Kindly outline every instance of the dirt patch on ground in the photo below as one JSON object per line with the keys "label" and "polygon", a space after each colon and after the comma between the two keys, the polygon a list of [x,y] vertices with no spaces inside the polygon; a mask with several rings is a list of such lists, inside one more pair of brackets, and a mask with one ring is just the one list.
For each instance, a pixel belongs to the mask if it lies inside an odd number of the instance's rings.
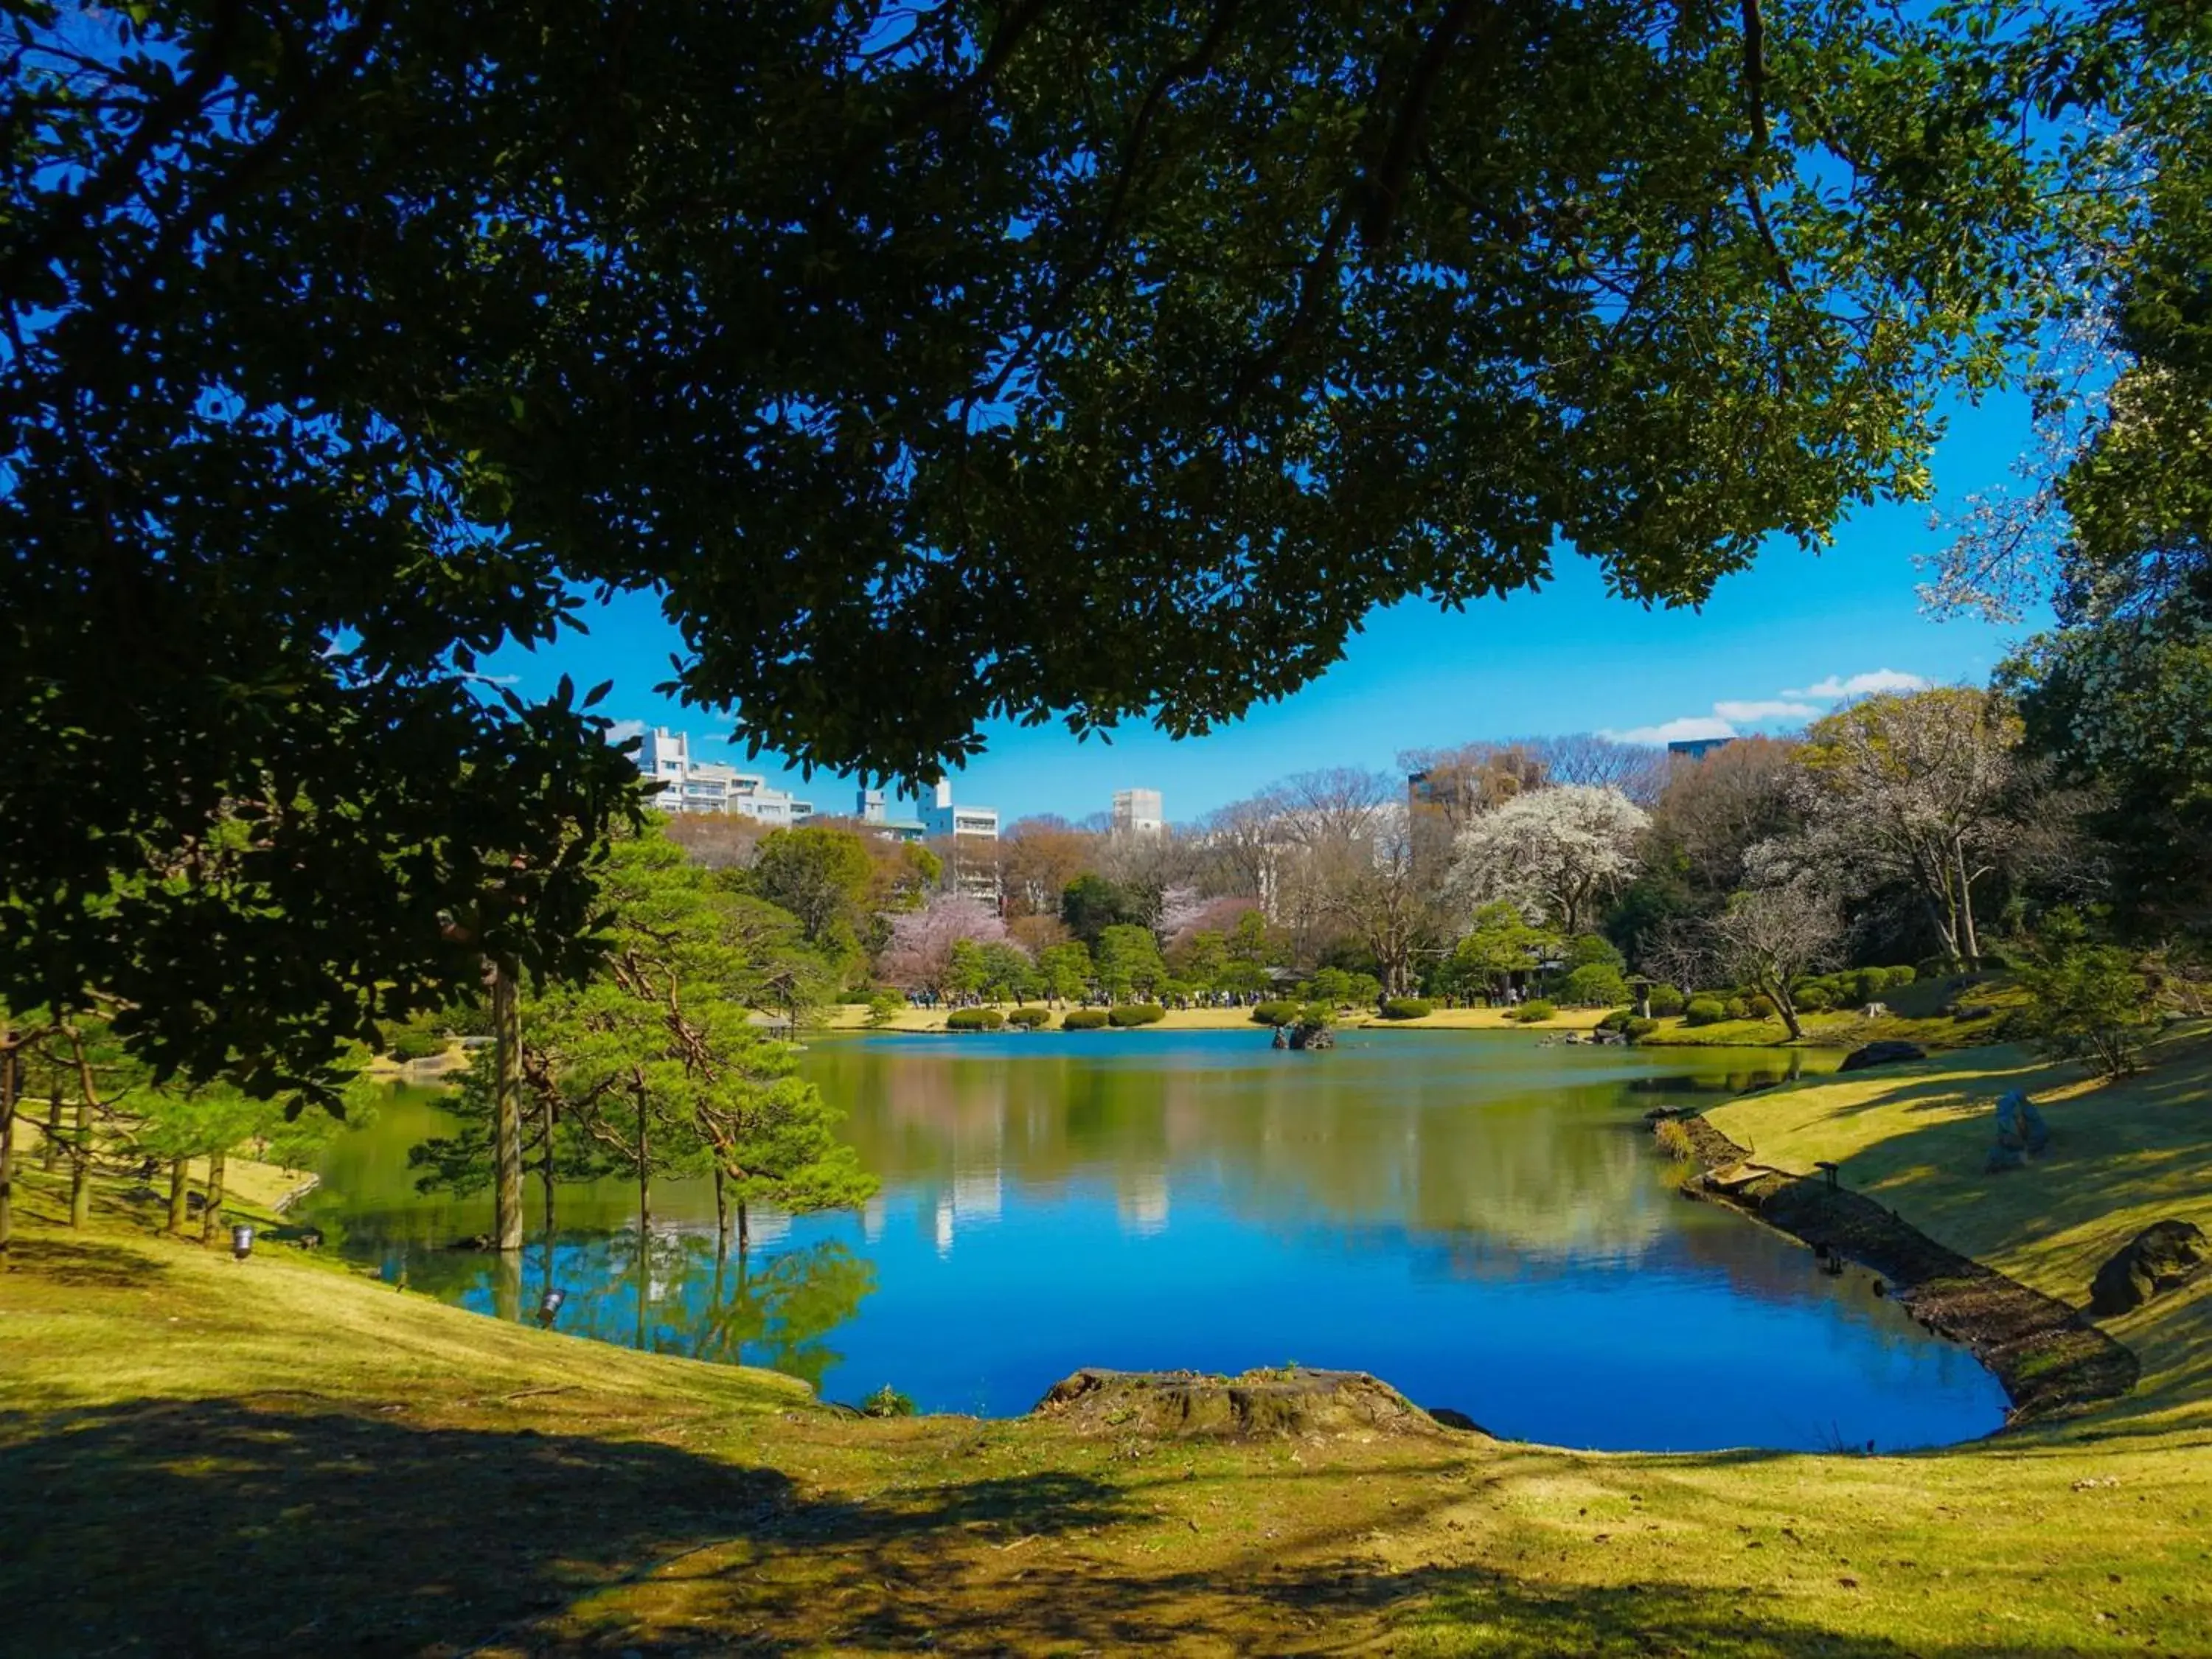
{"label": "dirt patch on ground", "polygon": [[1286,1368],[1249,1371],[1235,1377],[1192,1371],[1125,1372],[1097,1369],[1082,1370],[1054,1386],[1032,1413],[1084,1432],[1147,1437],[1323,1437],[1350,1433],[1439,1436],[1454,1434],[1386,1383],[1364,1372]]}
{"label": "dirt patch on ground", "polygon": [[1825,1252],[1856,1261],[1884,1276],[1891,1292],[1924,1328],[1966,1346],[1999,1379],[2013,1404],[2008,1427],[2130,1392],[2140,1376],[2136,1356],[2066,1304],[1948,1249],[1867,1197],[1750,1161],[1750,1154],[1698,1115],[1662,1118],[1654,1126],[1664,1145],[1704,1165],[1705,1174],[1683,1188],[1689,1194],[1742,1210]]}

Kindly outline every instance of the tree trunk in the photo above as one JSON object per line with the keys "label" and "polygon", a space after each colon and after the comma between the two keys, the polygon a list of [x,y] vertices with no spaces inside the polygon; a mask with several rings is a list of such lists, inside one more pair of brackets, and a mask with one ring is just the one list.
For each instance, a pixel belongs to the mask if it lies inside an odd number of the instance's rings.
{"label": "tree trunk", "polygon": [[502,1322],[520,1322],[521,1318],[522,1258],[520,1251],[495,1253],[492,1262],[492,1286],[495,1305],[495,1316]]}
{"label": "tree trunk", "polygon": [[544,1214],[544,1228],[549,1254],[556,1223],[556,1157],[555,1144],[556,1115],[553,1100],[550,1093],[542,1104],[543,1153],[540,1170]]}
{"label": "tree trunk", "polygon": [[495,1178],[495,1248],[502,1252],[520,1250],[524,1241],[520,1104],[520,1017],[519,988],[512,964],[495,961],[491,967],[491,1003],[495,1048],[495,1092],[493,1117]]}
{"label": "tree trunk", "polygon": [[649,1195],[650,1172],[647,1114],[641,1098],[639,1102],[639,1121],[637,1127],[636,1149],[641,1250],[650,1220]]}
{"label": "tree trunk", "polygon": [[741,1197],[737,1205],[738,1248],[742,1257],[749,1244],[749,1217],[747,1202]]}
{"label": "tree trunk", "polygon": [[1979,951],[1973,915],[1972,892],[1972,878],[1966,870],[1964,851],[1962,848],[1957,850],[1957,872],[1960,887],[1960,946],[1965,965],[1970,970],[1978,969]]}
{"label": "tree trunk", "polygon": [[1792,1041],[1802,1041],[1804,1034],[1797,1012],[1785,986],[1778,986],[1771,996]]}
{"label": "tree trunk", "polygon": [[209,1169],[203,1217],[202,1242],[208,1246],[221,1243],[222,1234],[222,1207],[224,1194],[226,1151],[219,1150],[209,1154]]}
{"label": "tree trunk", "polygon": [[74,1144],[71,1150],[70,1227],[82,1230],[88,1224],[90,1194],[92,1137],[92,1106],[89,1100],[81,1098],[76,1106]]}
{"label": "tree trunk", "polygon": [[724,1172],[718,1163],[714,1172],[714,1186],[717,1218],[717,1237],[725,1249],[731,1229],[731,1220],[727,1200]]}
{"label": "tree trunk", "polygon": [[44,1170],[51,1174],[57,1167],[62,1152],[64,1107],[60,1086],[57,1084],[51,1093],[41,1152],[41,1164]]}
{"label": "tree trunk", "polygon": [[189,1216],[188,1196],[188,1180],[189,1161],[184,1158],[170,1161],[167,1229],[169,1233],[181,1237],[186,1233]]}
{"label": "tree trunk", "polygon": [[0,1045],[0,1263],[6,1261],[12,1237],[12,1188],[15,1123],[17,1097],[18,1056],[12,1044]]}

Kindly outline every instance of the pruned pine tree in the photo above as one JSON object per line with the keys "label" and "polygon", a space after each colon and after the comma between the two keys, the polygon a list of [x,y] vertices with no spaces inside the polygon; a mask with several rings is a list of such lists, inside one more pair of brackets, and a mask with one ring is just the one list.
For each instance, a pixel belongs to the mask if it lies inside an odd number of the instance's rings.
{"label": "pruned pine tree", "polygon": [[[666,836],[650,831],[616,842],[603,872],[608,910],[602,971],[581,986],[550,984],[526,992],[521,1006],[521,1066],[530,1128],[524,1149],[544,1183],[549,1210],[556,1182],[577,1176],[619,1175],[637,1183],[641,1229],[650,1224],[652,1182],[665,1177],[712,1176],[727,1231],[732,1219],[743,1240],[750,1203],[804,1212],[859,1203],[873,1186],[834,1133],[836,1113],[793,1073],[793,1050],[757,1023],[757,1013],[783,1009],[795,983],[761,925],[760,905],[701,868]],[[481,1056],[459,1100],[459,1130],[412,1153],[425,1188],[478,1189],[490,1178],[492,1082]]]}

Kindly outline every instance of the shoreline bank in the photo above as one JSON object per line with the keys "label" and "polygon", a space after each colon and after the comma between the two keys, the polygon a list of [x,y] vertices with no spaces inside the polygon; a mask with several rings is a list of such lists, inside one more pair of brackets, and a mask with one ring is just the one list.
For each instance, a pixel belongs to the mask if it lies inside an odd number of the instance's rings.
{"label": "shoreline bank", "polygon": [[2133,1390],[2142,1372],[2136,1355],[2064,1304],[1942,1244],[1863,1194],[1829,1185],[1825,1175],[1804,1176],[1765,1165],[1693,1110],[1654,1118],[1654,1136],[1675,1156],[1701,1167],[1681,1190],[1689,1197],[1731,1209],[1799,1240],[1820,1255],[1836,1255],[1884,1276],[1889,1294],[1923,1327],[1966,1348],[2000,1382],[2014,1407],[1999,1433],[2078,1407],[2122,1398]]}

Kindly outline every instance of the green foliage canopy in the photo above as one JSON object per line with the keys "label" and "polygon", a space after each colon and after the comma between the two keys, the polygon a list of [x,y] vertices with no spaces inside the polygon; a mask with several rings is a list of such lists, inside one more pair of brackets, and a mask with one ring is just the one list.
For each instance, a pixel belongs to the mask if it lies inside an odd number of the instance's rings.
{"label": "green foliage canopy", "polygon": [[560,976],[589,957],[593,859],[635,802],[586,696],[527,702],[471,678],[486,653],[558,639],[594,591],[653,592],[685,640],[672,686],[798,763],[923,778],[977,750],[987,720],[1060,716],[1081,731],[1143,716],[1189,734],[1310,681],[1372,607],[1418,593],[1454,605],[1543,580],[1561,545],[1590,555],[1630,599],[1692,602],[1775,534],[1815,545],[1850,502],[1922,489],[1937,395],[1988,382],[2039,198],[2014,116],[1949,14],[1778,0],[1737,9],[1653,0],[1543,0],[1421,15],[1367,0],[1301,8],[945,4],[714,8],[406,0],[363,6],[155,0],[120,8],[15,6],[0,136],[0,720],[21,763],[0,770],[0,993],[26,1006],[123,995],[128,1041],[196,1076],[238,1064],[258,1090],[312,1074],[376,1021],[471,994],[482,954]]}

